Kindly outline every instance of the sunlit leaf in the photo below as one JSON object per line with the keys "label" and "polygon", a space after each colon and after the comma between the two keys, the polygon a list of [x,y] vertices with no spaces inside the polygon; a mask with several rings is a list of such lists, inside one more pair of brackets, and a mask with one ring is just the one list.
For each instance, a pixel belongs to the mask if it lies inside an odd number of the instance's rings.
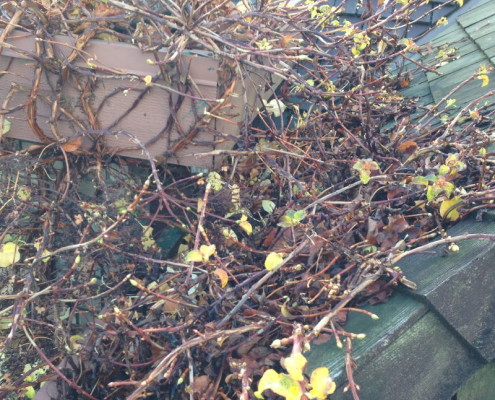
{"label": "sunlit leaf", "polygon": [[0,267],[5,268],[19,261],[20,259],[20,254],[17,243],[12,242],[8,242],[0,246]]}
{"label": "sunlit leaf", "polygon": [[144,81],[146,86],[150,86],[152,82],[153,79],[151,75],[148,75],[144,77],[143,80]]}
{"label": "sunlit leaf", "polygon": [[36,395],[36,391],[33,386],[29,386],[25,388],[24,396],[28,398],[29,399],[33,399]]}
{"label": "sunlit leaf", "polygon": [[206,262],[208,261],[211,256],[212,255],[213,255],[216,250],[216,246],[213,244],[211,245],[201,245],[200,248],[200,252],[202,256],[203,261]]}
{"label": "sunlit leaf", "polygon": [[272,369],[268,369],[263,375],[258,384],[258,390],[254,394],[259,399],[263,399],[262,393],[266,390],[269,389],[288,400],[300,400],[303,393],[299,384],[289,376],[285,374],[280,374]]}
{"label": "sunlit leaf", "polygon": [[[459,219],[460,215],[457,209],[462,203],[462,199],[460,197],[456,196],[449,200],[445,200],[441,203],[439,211],[442,217],[452,221]],[[450,210],[450,212],[447,211]]]}
{"label": "sunlit leaf", "polygon": [[460,7],[462,7],[464,3],[464,0],[456,0]]}
{"label": "sunlit leaf", "polygon": [[282,255],[278,253],[272,252],[267,256],[265,260],[264,265],[267,270],[271,270],[275,268],[280,265],[283,261],[283,257]]}
{"label": "sunlit leaf", "polygon": [[450,167],[446,165],[441,165],[439,168],[438,173],[440,176],[444,176],[448,174],[450,170]]}
{"label": "sunlit leaf", "polygon": [[241,228],[245,231],[247,235],[251,235],[253,230],[251,223],[247,221],[241,221],[238,223]]}
{"label": "sunlit leaf", "polygon": [[296,353],[284,359],[283,360],[282,364],[287,371],[290,377],[296,381],[300,381],[304,380],[304,370],[307,364],[306,358],[300,353]]}
{"label": "sunlit leaf", "polygon": [[229,279],[228,276],[227,272],[223,269],[222,268],[218,268],[213,271],[215,275],[219,278],[221,285],[222,289],[223,288],[227,285]]}
{"label": "sunlit leaf", "polygon": [[202,262],[203,258],[203,257],[200,251],[198,250],[192,250],[188,252],[185,257],[185,262]]}
{"label": "sunlit leaf", "polygon": [[489,79],[488,75],[481,75],[477,78],[481,80],[482,80],[482,84],[481,87],[484,87],[488,85],[489,83]]}
{"label": "sunlit leaf", "polygon": [[318,399],[322,400],[327,398],[327,396],[333,394],[336,388],[336,385],[330,377],[328,368],[324,367],[320,367],[313,370],[310,378],[310,382],[312,387],[310,394]]}

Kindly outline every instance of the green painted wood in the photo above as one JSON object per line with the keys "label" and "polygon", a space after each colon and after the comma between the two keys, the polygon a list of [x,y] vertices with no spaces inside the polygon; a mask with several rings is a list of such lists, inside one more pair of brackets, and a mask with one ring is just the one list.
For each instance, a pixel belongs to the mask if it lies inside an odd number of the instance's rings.
{"label": "green painted wood", "polygon": [[486,365],[476,372],[466,383],[457,394],[456,400],[492,400],[495,396],[495,362]]}
{"label": "green painted wood", "polygon": [[453,23],[453,24],[440,34],[433,39],[431,41],[432,46],[437,46],[446,43],[446,42],[454,44],[462,43],[463,40],[466,40],[465,30],[457,23]]}
{"label": "green painted wood", "polygon": [[495,15],[493,4],[494,3],[490,1],[486,1],[469,10],[458,17],[457,20],[463,27],[468,27],[490,16]]}
{"label": "green painted wood", "polygon": [[[460,253],[445,253],[446,247],[435,249],[435,254],[416,254],[400,262],[399,265],[408,278],[417,284],[418,289],[409,295],[422,297],[427,300],[435,311],[442,315],[451,327],[460,335],[487,361],[495,359],[495,289],[495,275],[492,262],[495,258],[495,242],[480,240],[467,240],[459,243]],[[495,223],[493,219],[493,214],[488,214],[489,221],[485,223],[476,222],[474,218],[461,222],[448,231],[450,236],[457,236],[469,232],[495,234]]]}
{"label": "green painted wood", "polygon": [[[361,386],[360,398],[366,400],[392,400],[403,399],[426,400],[448,400],[469,377],[483,365],[481,360],[470,349],[466,348],[456,335],[452,335],[448,328],[435,313],[429,312],[412,324],[395,340],[388,342],[386,338],[382,340],[387,344],[382,351],[374,353],[366,364],[358,360],[359,365],[354,374],[355,382]],[[319,346],[308,355],[309,371],[319,366],[326,365],[321,363],[324,359],[322,355],[324,350]],[[336,380],[338,386],[336,393],[332,396],[332,400],[352,400],[352,393],[343,393],[344,384],[344,375],[339,375]],[[333,365],[335,373],[337,367]],[[319,353],[319,358],[314,356]]]}
{"label": "green painted wood", "polygon": [[[455,88],[460,83],[466,80],[475,74],[482,64],[487,64],[488,60],[485,58],[477,61],[475,64],[467,65],[453,73],[434,80],[430,82],[430,89],[436,102],[438,102]],[[459,107],[462,104],[466,104],[476,98],[492,89],[492,82],[487,86],[483,88],[481,86],[482,83],[479,79],[475,79],[461,88],[455,93],[450,96],[451,97],[457,99]]]}
{"label": "green painted wood", "polygon": [[[371,362],[402,334],[429,311],[424,303],[404,294],[398,293],[387,303],[363,308],[379,316],[380,320],[374,320],[367,316],[359,313],[351,313],[345,326],[346,331],[357,333],[366,333],[366,338],[362,340],[354,340],[353,358],[360,364],[366,364]],[[337,347],[335,341],[332,340],[324,344],[312,346],[312,351],[308,354],[309,370],[322,366],[328,367],[332,373],[333,378],[345,382],[344,361],[345,354],[343,350]]]}
{"label": "green painted wood", "polygon": [[473,40],[476,40],[484,36],[488,35],[492,35],[495,31],[495,17],[493,15],[477,23],[465,28],[466,31]]}
{"label": "green painted wood", "polygon": [[[367,333],[367,337],[361,341],[354,340],[354,356],[358,364],[354,376],[357,383],[362,387],[361,398],[367,400],[395,400],[403,398],[422,400],[448,400],[472,374],[494,357],[495,351],[495,281],[494,266],[491,260],[495,260],[495,243],[479,240],[470,240],[459,243],[460,252],[447,254],[442,246],[427,254],[416,254],[398,262],[407,277],[418,285],[418,291],[402,289],[400,294],[392,296],[387,303],[374,306],[368,305],[365,309],[378,315],[381,319],[376,321],[360,314],[351,314],[344,329],[354,333]],[[332,398],[336,400],[352,399],[351,395],[342,393],[341,389],[345,386],[344,357],[343,350],[337,348],[333,341],[314,347],[308,356],[310,370],[320,366],[328,366],[339,385],[339,392]],[[495,214],[487,214],[485,221],[481,223],[471,219],[461,222],[448,231],[450,236],[456,236],[468,232],[495,233]]]}
{"label": "green painted wood", "polygon": [[[428,81],[431,83],[436,80],[442,80],[444,85],[446,81],[452,88],[457,83],[469,77],[475,71],[479,69],[480,64],[489,62],[482,52],[478,50],[474,44],[468,46],[472,51],[468,53],[458,53],[460,57],[439,68],[437,70],[441,75],[431,72],[427,72]],[[463,72],[467,69],[471,72]]]}
{"label": "green painted wood", "polygon": [[491,34],[492,35],[486,35],[476,40],[476,43],[480,48],[485,49],[492,47],[494,43],[495,37],[494,38],[495,35]]}
{"label": "green painted wood", "polygon": [[491,62],[495,65],[495,44],[494,42],[494,46],[491,47],[486,49],[485,52],[487,56],[488,57],[489,57]]}

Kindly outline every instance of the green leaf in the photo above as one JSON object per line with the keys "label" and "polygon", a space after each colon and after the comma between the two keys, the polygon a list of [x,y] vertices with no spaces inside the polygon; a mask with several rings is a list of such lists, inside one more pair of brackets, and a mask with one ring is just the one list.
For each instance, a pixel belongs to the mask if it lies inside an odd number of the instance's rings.
{"label": "green leaf", "polygon": [[267,256],[265,260],[264,265],[267,270],[271,270],[275,268],[280,265],[283,261],[283,257],[282,255],[278,253],[272,252]]}
{"label": "green leaf", "polygon": [[426,179],[426,177],[421,176],[417,176],[412,179],[411,183],[417,185],[422,185],[427,186],[429,183],[428,179]]}
{"label": "green leaf", "polygon": [[232,239],[238,241],[238,238],[235,232],[230,228],[224,228],[222,231],[223,236],[228,239]]}
{"label": "green leaf", "polygon": [[266,213],[270,214],[275,210],[276,206],[276,205],[273,201],[267,200],[262,200],[262,207]]}
{"label": "green leaf", "polygon": [[216,192],[222,189],[223,183],[221,176],[217,172],[213,171],[208,174],[208,175],[206,179],[207,181],[215,192]]}
{"label": "green leaf", "polygon": [[11,129],[11,127],[12,123],[7,119],[4,119],[3,124],[2,131],[2,135],[4,135],[8,133]]}
{"label": "green leaf", "polygon": [[438,173],[440,176],[444,176],[448,174],[450,170],[450,167],[446,165],[441,165],[439,168]]}
{"label": "green leaf", "polygon": [[292,227],[296,226],[306,217],[307,213],[305,210],[297,210],[299,211],[291,210],[287,210],[285,214],[281,217],[280,221],[277,226],[286,227]]}
{"label": "green leaf", "polygon": [[303,220],[307,215],[307,211],[303,210],[297,210],[293,215],[293,219],[299,222]]}
{"label": "green leaf", "polygon": [[26,201],[31,197],[31,193],[32,191],[30,187],[26,186],[22,185],[24,186],[19,186],[17,192],[17,196],[20,200],[25,201]]}
{"label": "green leaf", "polygon": [[29,386],[25,388],[25,392],[24,395],[29,399],[33,399],[36,395],[36,391],[33,386]]}

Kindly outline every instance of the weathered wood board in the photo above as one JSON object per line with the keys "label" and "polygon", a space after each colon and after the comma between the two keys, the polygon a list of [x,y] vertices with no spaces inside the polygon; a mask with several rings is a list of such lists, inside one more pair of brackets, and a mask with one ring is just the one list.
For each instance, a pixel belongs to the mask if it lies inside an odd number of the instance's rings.
{"label": "weathered wood board", "polygon": [[[78,69],[68,68],[65,74],[61,74],[62,68],[52,73],[44,71],[36,98],[36,121],[45,135],[51,139],[69,138],[83,131],[89,132],[85,137],[85,148],[90,148],[94,139],[102,135],[97,132],[103,132],[105,147],[113,149],[129,149],[118,153],[138,158],[146,158],[141,150],[129,150],[137,147],[129,137],[118,133],[123,131],[138,139],[154,157],[168,156],[167,161],[171,163],[209,168],[216,165],[215,157],[196,157],[196,154],[215,150],[232,148],[244,122],[253,119],[261,97],[271,95],[258,75],[247,76],[243,85],[239,80],[212,117],[199,124],[197,130],[191,134],[192,129],[208,108],[218,104],[215,100],[220,99],[226,91],[220,83],[222,69],[219,61],[210,53],[202,51],[185,51],[174,64],[165,66],[173,69],[168,82],[160,78],[155,82],[161,86],[147,87],[143,79],[147,76],[160,77],[160,65],[151,65],[148,60],[159,61],[165,52],[143,52],[136,46],[124,43],[92,40],[79,53],[73,65]],[[40,60],[36,61],[36,45],[51,46],[58,59],[65,60],[74,49],[76,39],[68,36],[57,35],[50,39],[41,40],[30,33],[17,31],[9,36],[0,58],[0,105],[2,113],[12,124],[8,137],[40,142],[40,137],[34,133],[28,121],[27,102],[33,85],[36,66]],[[89,104],[96,118],[93,124],[82,104],[81,92],[86,88],[84,99]],[[173,152],[175,145],[188,137],[187,145]],[[58,108],[55,112],[54,104],[57,100]]]}

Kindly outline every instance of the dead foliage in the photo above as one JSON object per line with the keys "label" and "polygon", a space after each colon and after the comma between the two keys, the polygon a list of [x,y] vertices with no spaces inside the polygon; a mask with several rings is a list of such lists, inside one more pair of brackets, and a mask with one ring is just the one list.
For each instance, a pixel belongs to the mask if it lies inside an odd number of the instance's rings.
{"label": "dead foliage", "polygon": [[[2,39],[14,32],[35,32],[48,45],[53,34],[69,34],[77,38],[74,50],[61,60],[44,45],[33,58],[36,68],[25,102],[21,106],[43,145],[19,147],[19,143],[3,139],[0,160],[1,196],[0,201],[1,285],[0,289],[1,375],[0,399],[19,398],[33,390],[43,392],[50,385],[63,399],[253,399],[257,383],[266,369],[278,369],[297,339],[298,346],[330,340],[346,348],[351,389],[357,397],[350,353],[355,334],[344,329],[347,314],[366,302],[385,302],[396,284],[414,287],[393,263],[436,238],[454,252],[456,238],[446,238],[444,228],[452,222],[493,207],[493,155],[488,148],[493,140],[493,96],[480,93],[480,101],[464,109],[447,108],[447,99],[429,108],[400,94],[420,71],[435,70],[439,60],[432,56],[424,65],[410,58],[439,51],[403,38],[423,1],[362,2],[366,19],[356,24],[347,23],[337,9],[312,0],[294,5],[285,1],[239,2],[236,7],[230,1],[40,1],[10,1],[1,5]],[[204,49],[216,54],[228,71],[249,85],[249,76],[264,71],[284,78],[270,101],[260,102],[258,122],[243,126],[234,150],[213,151],[226,159],[218,172],[195,172],[154,160],[139,141],[139,132],[118,132],[98,124],[98,110],[92,107],[91,89],[81,84],[80,108],[85,116],[70,141],[44,140],[34,114],[40,76],[50,70],[67,80],[113,76],[116,72],[81,68],[76,62],[91,38],[129,42],[150,50],[167,49],[160,78],[167,79],[168,68],[185,49]],[[125,135],[145,154],[146,162],[119,157],[106,150],[103,138],[112,134]],[[48,98],[55,106],[55,115],[70,117],[70,109],[57,96],[57,84]],[[82,150],[80,138],[96,134],[92,150]],[[194,132],[183,132],[175,150],[194,139]],[[7,126],[10,105],[3,103],[0,126]],[[480,87],[489,71],[480,70],[461,86],[479,78]]]}

